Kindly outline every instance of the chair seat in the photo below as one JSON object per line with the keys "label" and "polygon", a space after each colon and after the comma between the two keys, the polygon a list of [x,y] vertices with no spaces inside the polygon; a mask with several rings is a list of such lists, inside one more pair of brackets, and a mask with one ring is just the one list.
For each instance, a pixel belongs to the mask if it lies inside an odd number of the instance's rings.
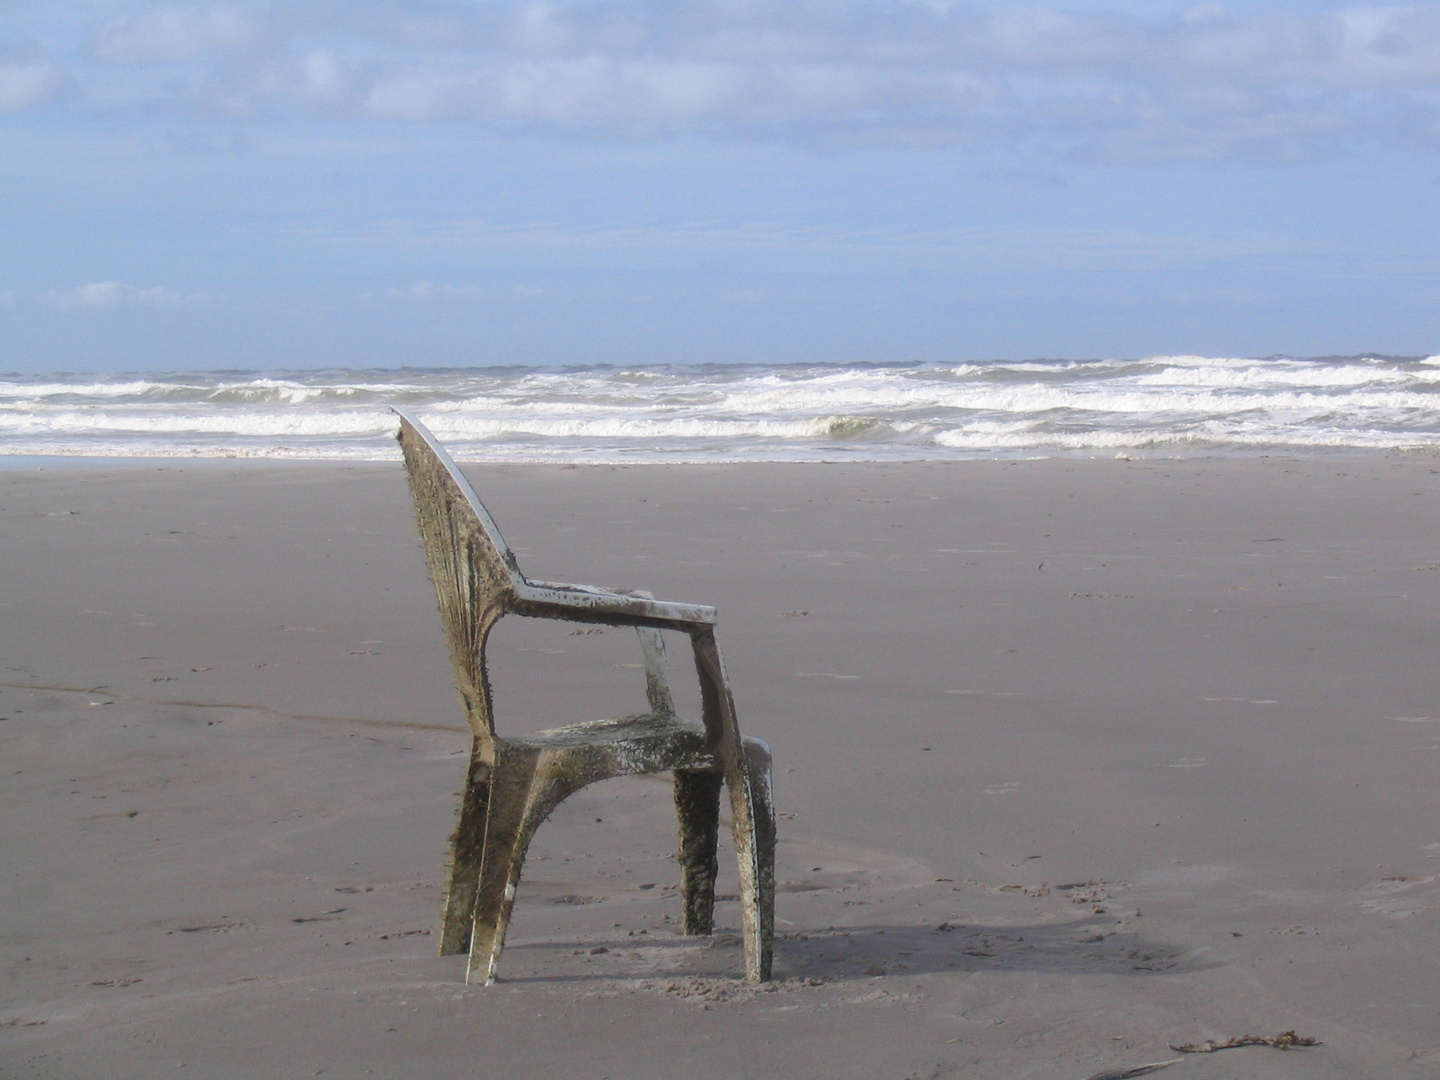
{"label": "chair seat", "polygon": [[531,733],[525,736],[500,740],[513,747],[555,751],[570,751],[589,748],[595,756],[604,758],[613,775],[684,769],[691,770],[715,770],[719,768],[718,760],[709,745],[705,729],[700,723],[672,715],[644,713],[579,723]]}

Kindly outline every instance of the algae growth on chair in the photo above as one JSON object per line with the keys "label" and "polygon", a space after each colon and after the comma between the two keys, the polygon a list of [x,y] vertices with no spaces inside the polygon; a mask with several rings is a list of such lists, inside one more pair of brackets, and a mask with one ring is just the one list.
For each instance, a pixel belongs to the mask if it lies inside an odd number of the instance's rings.
{"label": "algae growth on chair", "polygon": [[[713,607],[662,602],[643,594],[528,580],[466,478],[432,434],[415,418],[396,408],[401,420],[399,434],[421,534],[449,645],[456,682],[474,738],[455,831],[440,934],[441,954],[469,952],[467,982],[494,982],[527,847],[537,828],[563,799],[593,782],[624,775],[672,772],[678,820],[684,933],[709,934],[712,928],[721,789],[728,788],[738,862],[747,980],[766,981],[770,976],[773,930],[775,822],[770,789],[770,754],[764,743],[740,734],[716,639]],[[644,660],[649,713],[581,722],[516,738],[497,735],[486,665],[486,641],[495,622],[507,615],[636,628]],[[677,716],[666,669],[662,629],[685,634],[691,642],[702,702],[699,721]]]}

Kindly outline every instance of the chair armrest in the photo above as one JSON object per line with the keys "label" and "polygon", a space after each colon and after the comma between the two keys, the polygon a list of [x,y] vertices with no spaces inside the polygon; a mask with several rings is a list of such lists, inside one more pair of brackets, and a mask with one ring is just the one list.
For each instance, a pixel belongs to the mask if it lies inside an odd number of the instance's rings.
{"label": "chair armrest", "polygon": [[620,593],[582,585],[548,582],[527,581],[516,588],[517,614],[592,622],[611,622],[615,625],[648,625],[664,628],[682,629],[688,626],[713,626],[717,621],[716,609],[709,606],[659,601],[646,596]]}

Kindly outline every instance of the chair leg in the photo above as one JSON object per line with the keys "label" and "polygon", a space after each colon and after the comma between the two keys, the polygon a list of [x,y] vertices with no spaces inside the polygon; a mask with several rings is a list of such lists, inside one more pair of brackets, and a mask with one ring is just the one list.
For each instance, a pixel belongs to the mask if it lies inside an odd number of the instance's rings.
{"label": "chair leg", "polygon": [[449,876],[441,918],[439,952],[443,956],[463,953],[469,950],[482,862],[490,795],[491,766],[489,762],[472,756],[454,833],[451,837],[451,856]]}
{"label": "chair leg", "polygon": [[744,778],[743,791],[732,788],[731,795],[737,855],[740,863],[740,896],[746,960],[746,980],[752,982],[767,982],[771,976],[774,928],[774,854],[776,834],[771,782],[771,754],[766,744],[757,739],[746,738],[742,741]]}
{"label": "chair leg", "polygon": [[532,827],[527,828],[531,789],[540,757],[538,750],[506,747],[499,750],[491,783],[490,804],[477,891],[473,912],[473,928],[466,982],[489,985],[495,980]]}
{"label": "chair leg", "polygon": [[678,817],[683,932],[688,935],[709,935],[712,931],[715,884],[718,870],[717,853],[719,799],[724,777],[714,772],[676,769],[674,773],[674,794]]}

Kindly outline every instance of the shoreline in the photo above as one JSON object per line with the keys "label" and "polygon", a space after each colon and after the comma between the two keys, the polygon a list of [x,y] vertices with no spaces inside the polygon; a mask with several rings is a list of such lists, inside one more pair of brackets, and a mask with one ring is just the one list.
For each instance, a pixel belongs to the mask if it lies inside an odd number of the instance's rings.
{"label": "shoreline", "polygon": [[[1296,447],[1205,448],[1182,454],[1134,447],[1102,451],[1086,450],[1044,451],[1029,449],[978,451],[961,456],[793,457],[665,457],[647,452],[627,457],[598,457],[590,451],[577,451],[578,456],[532,457],[487,457],[452,455],[464,466],[623,467],[650,465],[669,467],[710,466],[921,466],[982,463],[1127,461],[1156,463],[1177,462],[1293,460],[1297,461],[1366,458],[1393,460],[1440,459],[1440,445],[1416,444],[1403,446],[1375,447],[1346,446]],[[235,464],[317,466],[386,466],[400,462],[398,451],[391,455],[371,457],[320,457],[233,453],[199,454],[0,454],[0,472],[186,466],[205,468]]]}

